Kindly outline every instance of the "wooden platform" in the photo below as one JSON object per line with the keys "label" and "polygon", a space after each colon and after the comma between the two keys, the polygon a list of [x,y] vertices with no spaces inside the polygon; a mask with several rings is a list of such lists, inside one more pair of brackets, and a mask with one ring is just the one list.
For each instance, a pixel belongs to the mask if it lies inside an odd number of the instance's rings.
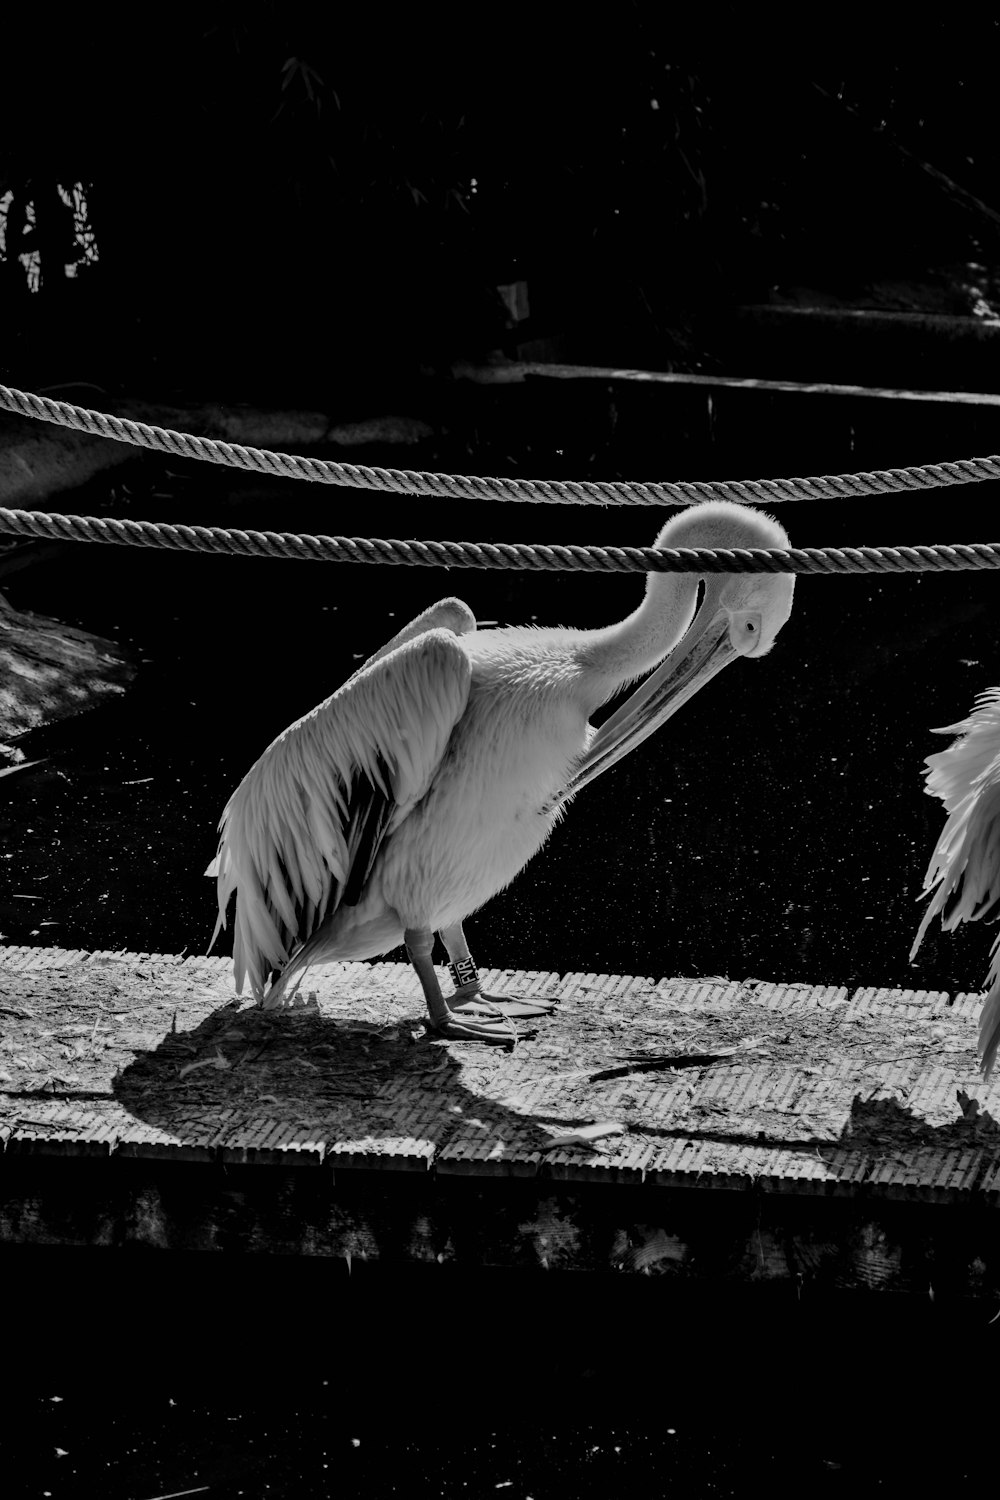
{"label": "wooden platform", "polygon": [[[558,998],[558,1012],[510,1049],[429,1039],[416,979],[406,964],[336,965],[313,973],[314,999],[292,1012],[274,1014],[234,1003],[229,960],[0,948],[0,1244],[145,1244],[178,1249],[237,1249],[371,1259],[592,1270],[919,1290],[946,1284],[961,1294],[1000,1291],[1000,1085],[983,1086],[974,1059],[979,996],[728,981],[490,972],[488,989]],[[605,1121],[622,1132],[574,1144],[580,1128]]]}

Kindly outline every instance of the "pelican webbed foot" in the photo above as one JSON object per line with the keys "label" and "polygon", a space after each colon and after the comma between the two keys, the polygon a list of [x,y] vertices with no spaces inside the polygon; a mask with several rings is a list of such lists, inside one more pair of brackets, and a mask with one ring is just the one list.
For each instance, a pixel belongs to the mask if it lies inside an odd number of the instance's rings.
{"label": "pelican webbed foot", "polygon": [[450,1004],[453,1011],[464,1013],[477,1002],[486,1002],[492,1010],[506,1017],[517,1018],[545,1017],[550,1015],[556,1010],[556,1002],[532,999],[528,1000],[490,994],[472,986],[457,987],[450,998]]}
{"label": "pelican webbed foot", "polygon": [[496,1012],[477,1009],[474,1014],[470,1006],[458,1011],[446,1008],[448,1013],[439,1019],[428,1018],[425,1024],[432,1034],[454,1040],[472,1040],[496,1044],[512,1045],[523,1036],[509,1017]]}
{"label": "pelican webbed foot", "polygon": [[461,923],[440,930],[440,935],[449,956],[449,968],[454,984],[454,991],[450,998],[451,1009],[466,1012],[470,1005],[485,1004],[493,1008],[496,1013],[513,1018],[546,1017],[555,1010],[555,1003],[541,999],[525,999],[491,994],[482,990],[476,965],[469,952]]}

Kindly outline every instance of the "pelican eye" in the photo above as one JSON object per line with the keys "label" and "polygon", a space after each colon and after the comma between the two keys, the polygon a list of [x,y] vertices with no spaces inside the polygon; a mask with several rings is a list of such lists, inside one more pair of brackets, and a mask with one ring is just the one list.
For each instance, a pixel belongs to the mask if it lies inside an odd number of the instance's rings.
{"label": "pelican eye", "polygon": [[731,617],[730,640],[735,650],[744,654],[753,654],[763,641],[762,622],[761,614],[757,611],[737,612]]}

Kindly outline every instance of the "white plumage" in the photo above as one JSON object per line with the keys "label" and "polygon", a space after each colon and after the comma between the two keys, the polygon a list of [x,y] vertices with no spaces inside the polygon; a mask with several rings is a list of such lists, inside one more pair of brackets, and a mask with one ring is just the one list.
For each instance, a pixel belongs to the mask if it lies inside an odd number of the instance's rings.
{"label": "white plumage", "polygon": [[[373,957],[405,942],[424,989],[432,1025],[446,1034],[503,1042],[512,1032],[504,1014],[539,1014],[548,1009],[483,996],[465,942],[461,922],[512,880],[543,844],[574,793],[645,737],[736,655],[764,656],[791,610],[792,575],[709,575],[697,616],[698,577],[687,574],[649,574],[643,603],[624,622],[598,630],[512,628],[477,631],[471,609],[455,598],[432,606],[390,641],[327,700],[282,733],[249,771],[223,811],[218,856],[208,871],[218,879],[219,931],[235,892],[234,973],[238,992],[247,978],[254,996],[268,1006],[285,1002],[289,982],[314,962]],[[788,546],[785,531],[767,515],[725,502],[711,502],[674,516],[657,538],[657,546]],[[456,970],[456,994],[445,1003],[431,961],[434,932],[440,933]],[[628,683],[656,667],[648,681],[597,731],[589,715]],[[265,996],[267,977],[281,970]]]}
{"label": "white plumage", "polygon": [[[933,892],[910,953],[912,961],[932,919],[940,914],[943,931],[953,930],[959,923],[990,916],[1000,900],[1000,687],[981,693],[968,719],[932,732],[959,736],[949,748],[926,759],[926,792],[943,800],[948,817],[933,854],[924,883],[924,894]],[[1000,937],[993,945],[979,1032],[979,1054],[984,1077],[990,1078],[1000,1043]]]}

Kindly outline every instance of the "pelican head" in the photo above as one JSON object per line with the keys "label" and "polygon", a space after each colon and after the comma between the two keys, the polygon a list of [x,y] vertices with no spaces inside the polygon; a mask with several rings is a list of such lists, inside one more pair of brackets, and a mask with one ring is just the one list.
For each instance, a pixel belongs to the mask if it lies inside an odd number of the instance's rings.
{"label": "pelican head", "polygon": [[[643,718],[660,724],[735,657],[765,657],[791,613],[795,580],[792,574],[711,574],[702,576],[703,593],[700,604],[684,635],[644,686],[650,694],[640,704],[638,693],[633,699]],[[791,545],[786,531],[773,517],[730,502],[711,502],[690,509],[668,522],[657,537],[656,547],[704,547],[717,549],[786,548]],[[663,588],[665,575],[650,575],[649,588]]]}
{"label": "pelican head", "polygon": [[[762,658],[772,649],[777,635],[790,616],[792,609],[795,577],[791,574],[748,574],[744,575],[715,575],[721,582],[715,608],[716,618],[726,622],[729,645],[734,654],[745,657]],[[699,610],[700,617],[709,603],[710,586],[706,586],[705,597]]]}
{"label": "pelican head", "polygon": [[[654,732],[723,668],[738,657],[759,659],[768,653],[791,612],[794,592],[794,574],[703,574],[701,600],[680,640],[642,686],[602,725],[590,747],[586,764],[570,783],[574,792],[605,770]],[[785,549],[791,544],[783,527],[769,515],[729,502],[712,502],[693,507],[670,520],[657,537],[656,547],[765,548]],[[646,594],[675,587],[676,574],[649,574]]]}

